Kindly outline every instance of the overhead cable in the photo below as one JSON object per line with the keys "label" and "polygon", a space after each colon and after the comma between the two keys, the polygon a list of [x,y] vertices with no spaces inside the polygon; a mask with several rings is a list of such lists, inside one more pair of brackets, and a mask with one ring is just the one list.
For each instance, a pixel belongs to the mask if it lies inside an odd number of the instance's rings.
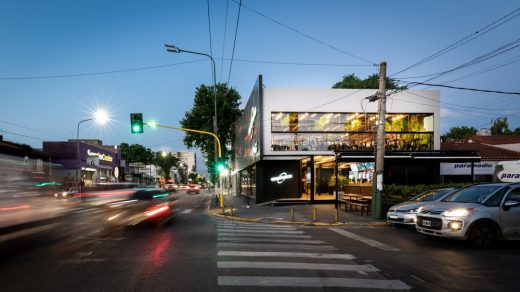
{"label": "overhead cable", "polygon": [[520,15],[520,7],[502,17],[498,19],[478,30],[470,34],[456,42],[419,61],[389,76],[394,76],[401,73],[423,64],[434,59],[451,51],[479,37],[506,23]]}
{"label": "overhead cable", "polygon": [[231,0],[236,3],[240,5],[246,9],[271,21],[283,27],[303,36],[316,42],[320,44],[328,47],[332,49],[355,58],[371,64],[377,67],[376,63],[361,57],[354,54],[341,49],[327,43],[296,29],[285,24],[256,10],[253,9],[243,4],[238,3],[236,0]]}

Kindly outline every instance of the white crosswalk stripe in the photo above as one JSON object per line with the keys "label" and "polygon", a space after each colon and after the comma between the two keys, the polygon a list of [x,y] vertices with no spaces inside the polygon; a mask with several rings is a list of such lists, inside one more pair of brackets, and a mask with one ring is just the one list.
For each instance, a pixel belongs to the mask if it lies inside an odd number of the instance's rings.
{"label": "white crosswalk stripe", "polygon": [[[290,245],[284,244],[268,244],[262,243],[258,244],[250,243],[218,243],[216,247],[223,248],[255,248],[270,249],[274,248],[281,249],[287,249],[310,250],[315,250],[317,249],[316,245],[310,245],[294,244]],[[319,250],[338,250],[334,247],[329,245],[325,245],[319,246]]]}
{"label": "white crosswalk stripe", "polygon": [[[293,226],[250,223],[232,223],[220,221],[217,224],[217,250],[218,284],[221,288],[228,287],[300,287],[374,289],[408,290],[413,288],[399,280],[390,280],[385,278],[376,267],[369,264],[357,264],[355,255],[337,252],[338,248],[332,246],[321,240],[316,240],[299,228]],[[364,243],[370,243],[384,249],[384,245],[379,245],[368,240]],[[302,275],[295,277],[295,272]],[[272,276],[274,271],[277,276]]]}

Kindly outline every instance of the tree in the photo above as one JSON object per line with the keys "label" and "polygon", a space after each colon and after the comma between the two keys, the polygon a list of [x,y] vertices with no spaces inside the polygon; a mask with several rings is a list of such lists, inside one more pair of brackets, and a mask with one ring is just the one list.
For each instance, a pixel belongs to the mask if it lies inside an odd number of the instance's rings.
{"label": "tree", "polygon": [[441,137],[441,141],[444,141],[449,138],[454,139],[468,139],[477,134],[477,129],[473,127],[461,126],[463,127],[454,127],[450,128],[449,132],[448,132],[442,136]]}
{"label": "tree", "polygon": [[510,135],[512,134],[511,130],[509,130],[508,124],[507,117],[502,117],[504,118],[498,118],[493,121],[492,125],[490,130],[492,135]]}
{"label": "tree", "polygon": [[[240,96],[236,90],[232,88],[228,88],[226,84],[219,83],[217,86],[217,108],[218,136],[221,142],[222,160],[227,160],[233,154],[231,149],[227,149],[226,145],[231,145],[234,138],[236,119],[242,114],[239,108],[240,102]],[[201,85],[196,90],[194,106],[191,110],[185,113],[185,117],[180,121],[181,127],[211,132],[213,131],[214,95],[212,86]],[[215,158],[217,155],[214,148],[214,138],[208,135],[200,134],[191,132],[187,132],[183,143],[189,148],[198,147],[206,158],[206,166],[211,170],[215,169]],[[213,181],[215,181],[215,172],[211,171]]]}
{"label": "tree", "polygon": [[187,182],[187,166],[188,165],[180,163],[177,169],[179,174],[179,181],[184,184],[188,183]]}
{"label": "tree", "polygon": [[154,154],[150,148],[145,148],[144,146],[137,144],[128,145],[127,143],[120,143],[119,147],[121,154],[121,159],[122,159],[129,163],[140,162],[147,164],[153,163],[154,159]]}
{"label": "tree", "polygon": [[[348,74],[350,75],[345,75],[341,81],[334,84],[332,88],[353,89],[379,89],[379,75],[375,74],[368,76],[366,79],[362,80],[353,74]],[[406,86],[399,87],[393,80],[387,77],[386,80],[386,89],[406,89]]]}
{"label": "tree", "polygon": [[178,167],[179,163],[179,159],[170,152],[166,153],[166,152],[159,151],[154,153],[154,161],[156,165],[160,167],[163,171],[165,175],[165,179],[166,181],[170,179],[170,171],[172,167]]}

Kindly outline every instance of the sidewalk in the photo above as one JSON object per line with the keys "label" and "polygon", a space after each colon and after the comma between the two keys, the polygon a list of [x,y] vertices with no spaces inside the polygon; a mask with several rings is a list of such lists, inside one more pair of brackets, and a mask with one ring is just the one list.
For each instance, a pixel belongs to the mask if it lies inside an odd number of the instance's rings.
{"label": "sidewalk", "polygon": [[[388,227],[393,225],[383,220],[373,220],[370,215],[362,214],[359,212],[349,211],[345,212],[344,205],[341,205],[341,209],[337,213],[334,204],[311,204],[307,203],[279,204],[275,205],[268,203],[255,205],[250,198],[251,203],[248,207],[246,197],[237,195],[227,194],[224,196],[225,210],[224,215],[222,208],[218,207],[214,199],[210,202],[209,211],[210,215],[231,220],[265,223],[280,224],[294,224],[316,226],[328,226],[349,225],[381,227]],[[339,218],[338,222],[336,222],[336,213]]]}

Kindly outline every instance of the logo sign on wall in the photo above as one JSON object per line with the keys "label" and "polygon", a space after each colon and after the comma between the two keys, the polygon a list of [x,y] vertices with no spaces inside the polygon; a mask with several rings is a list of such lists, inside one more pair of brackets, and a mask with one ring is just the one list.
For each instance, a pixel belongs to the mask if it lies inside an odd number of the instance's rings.
{"label": "logo sign on wall", "polygon": [[282,172],[281,174],[275,177],[272,177],[270,180],[279,184],[282,184],[285,180],[290,179],[293,177],[291,174],[287,174],[286,172]]}
{"label": "logo sign on wall", "polygon": [[520,170],[518,169],[508,169],[498,172],[497,177],[500,181],[505,182],[520,182]]}

